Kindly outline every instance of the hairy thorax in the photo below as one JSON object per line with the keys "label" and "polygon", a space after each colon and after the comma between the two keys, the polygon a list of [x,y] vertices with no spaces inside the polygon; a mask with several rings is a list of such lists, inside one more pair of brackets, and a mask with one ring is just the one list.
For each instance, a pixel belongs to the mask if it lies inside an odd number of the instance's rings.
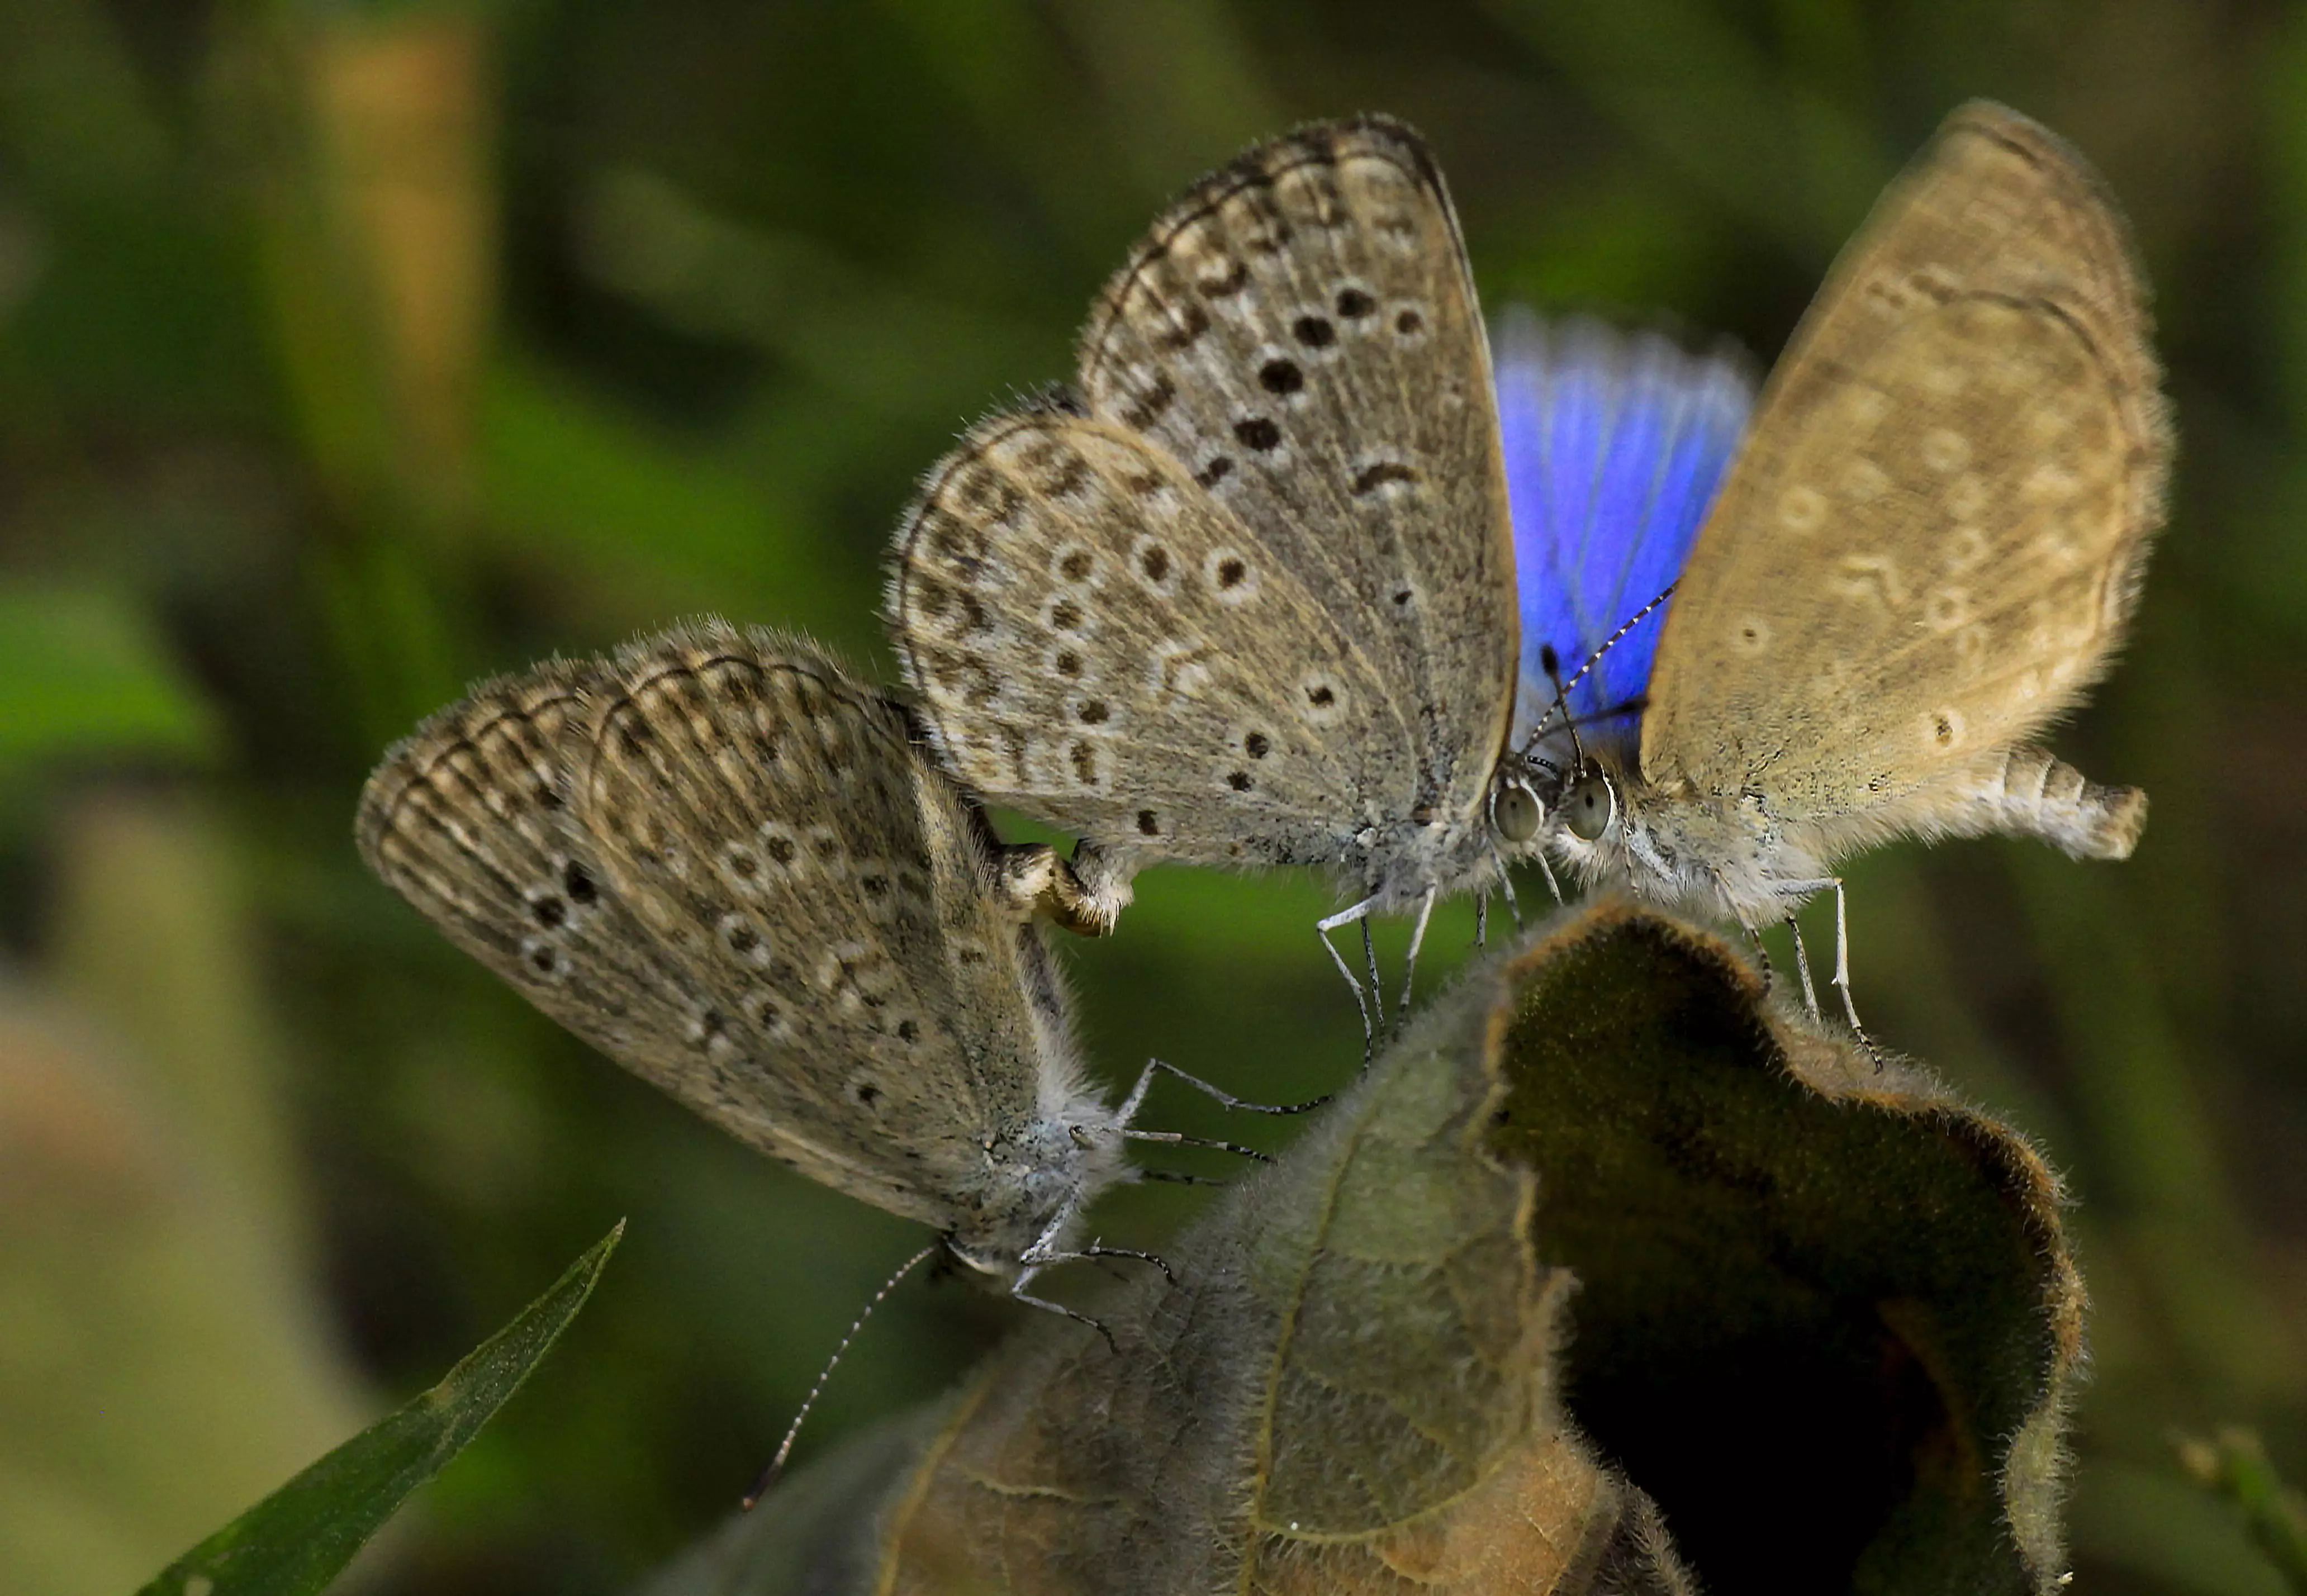
{"label": "hairy thorax", "polygon": [[1445,894],[1478,890],[1488,885],[1501,870],[1498,848],[1479,807],[1446,819],[1398,821],[1385,827],[1371,826],[1359,834],[1341,861],[1338,872],[1344,885],[1359,888],[1358,897],[1376,897],[1378,911],[1391,913],[1414,908],[1428,889],[1437,887]]}
{"label": "hairy thorax", "polygon": [[953,1253],[971,1266],[1006,1282],[1015,1280],[1030,1248],[1061,1243],[1068,1223],[1091,1197],[1122,1178],[1127,1165],[1122,1128],[1110,1107],[1086,1095],[1056,1115],[990,1130],[979,1140],[983,1158],[982,1176],[969,1194],[968,1212],[948,1240]]}
{"label": "hairy thorax", "polygon": [[1676,910],[1731,917],[1750,929],[1776,922],[1809,894],[1796,885],[1819,880],[1826,872],[1816,851],[1768,812],[1759,794],[1720,795],[1694,793],[1681,782],[1651,785],[1629,770],[1609,766],[1617,811],[1603,834],[1589,841],[1560,828],[1551,841],[1552,853],[1588,884],[1623,883],[1641,897]]}

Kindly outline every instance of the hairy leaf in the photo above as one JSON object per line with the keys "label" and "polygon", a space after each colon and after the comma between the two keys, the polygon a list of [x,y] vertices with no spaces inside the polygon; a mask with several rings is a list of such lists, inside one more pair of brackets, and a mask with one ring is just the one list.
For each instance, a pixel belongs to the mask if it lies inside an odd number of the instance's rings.
{"label": "hairy leaf", "polygon": [[1094,1308],[1119,1350],[1077,1324],[1035,1322],[945,1407],[804,1478],[760,1520],[734,1525],[658,1586],[659,1596],[764,1592],[1538,1592],[1566,1596],[1687,1589],[1917,1592],[2048,1590],[2062,1573],[2057,1485],[2065,1399],[2080,1354],[2081,1291],[2059,1235],[2056,1183],[2023,1140],[1949,1099],[1917,1068],[1889,1065],[1788,1014],[1716,939],[1649,913],[1608,905],[1576,915],[1462,981],[1267,1174],[1239,1184],[1165,1252],[1175,1283],[1151,1273]]}

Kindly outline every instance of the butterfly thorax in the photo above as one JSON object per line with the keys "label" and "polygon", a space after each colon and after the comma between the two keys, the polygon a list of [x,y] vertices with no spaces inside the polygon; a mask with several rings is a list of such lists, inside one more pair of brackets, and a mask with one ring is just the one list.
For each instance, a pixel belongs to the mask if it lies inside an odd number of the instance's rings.
{"label": "butterfly thorax", "polygon": [[1549,850],[1588,884],[1622,883],[1640,897],[1672,909],[1729,917],[1752,928],[1782,919],[1807,892],[1789,894],[1791,883],[1815,881],[1825,874],[1824,862],[1805,844],[1805,828],[1783,826],[1756,794],[1705,794],[1677,779],[1653,784],[1605,755],[1592,761],[1609,781],[1615,809],[1606,827],[1593,838],[1582,837],[1566,825],[1556,826]]}
{"label": "butterfly thorax", "polygon": [[1016,1279],[1029,1249],[1059,1242],[1071,1220],[1101,1191],[1128,1176],[1121,1128],[1112,1110],[1096,1096],[1085,1094],[1062,1106],[1054,1115],[990,1128],[977,1138],[982,1163],[979,1176],[959,1193],[961,1210],[948,1236],[948,1246],[965,1264],[1006,1282]]}
{"label": "butterfly thorax", "polygon": [[1497,871],[1497,855],[1484,812],[1487,804],[1476,804],[1463,813],[1448,819],[1412,819],[1368,827],[1355,836],[1339,873],[1351,880],[1357,879],[1362,896],[1377,897],[1377,908],[1389,913],[1411,907],[1435,886],[1448,893],[1476,888],[1487,882]]}

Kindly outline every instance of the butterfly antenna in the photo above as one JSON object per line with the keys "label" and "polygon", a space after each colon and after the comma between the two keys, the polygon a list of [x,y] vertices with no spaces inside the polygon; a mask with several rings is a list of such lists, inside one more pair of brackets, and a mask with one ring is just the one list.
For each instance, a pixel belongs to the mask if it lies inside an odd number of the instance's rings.
{"label": "butterfly antenna", "polygon": [[1582,770],[1586,764],[1577,730],[1576,719],[1570,712],[1566,697],[1568,685],[1561,675],[1559,656],[1550,643],[1541,646],[1541,668],[1554,686],[1554,702],[1548,712],[1548,720],[1559,712],[1571,742],[1574,769]]}
{"label": "butterfly antenna", "polygon": [[1541,664],[1557,685],[1556,702],[1525,742],[1525,750],[1535,744],[1551,723],[1557,711],[1570,726],[1574,748],[1577,740],[1565,697],[1599,663],[1609,650],[1628,635],[1631,631],[1668,602],[1679,583],[1672,583],[1633,614],[1586,657],[1585,661],[1565,682],[1558,677],[1558,657],[1548,644],[1541,647]]}
{"label": "butterfly antenna", "polygon": [[866,1303],[824,1365],[784,1436],[776,1454],[742,1500],[742,1510],[750,1511],[776,1483],[801,1429],[836,1368],[872,1314],[907,1275],[939,1251],[944,1242],[937,1240],[923,1248],[893,1273]]}

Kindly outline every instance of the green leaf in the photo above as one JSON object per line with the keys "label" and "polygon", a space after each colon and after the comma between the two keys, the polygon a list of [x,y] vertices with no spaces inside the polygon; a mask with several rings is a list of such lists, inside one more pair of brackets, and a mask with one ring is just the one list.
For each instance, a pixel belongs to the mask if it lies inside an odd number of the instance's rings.
{"label": "green leaf", "polygon": [[13,587],[0,589],[0,772],[41,759],[96,754],[157,753],[195,758],[212,757],[220,739],[211,709],[177,669],[144,617],[119,596],[93,591]]}
{"label": "green leaf", "polygon": [[313,1596],[325,1588],[415,1490],[454,1458],[522,1385],[584,1305],[623,1231],[623,1221],[577,1260],[556,1283],[429,1391],[321,1459],[269,1497],[187,1553],[145,1587],[140,1596]]}

